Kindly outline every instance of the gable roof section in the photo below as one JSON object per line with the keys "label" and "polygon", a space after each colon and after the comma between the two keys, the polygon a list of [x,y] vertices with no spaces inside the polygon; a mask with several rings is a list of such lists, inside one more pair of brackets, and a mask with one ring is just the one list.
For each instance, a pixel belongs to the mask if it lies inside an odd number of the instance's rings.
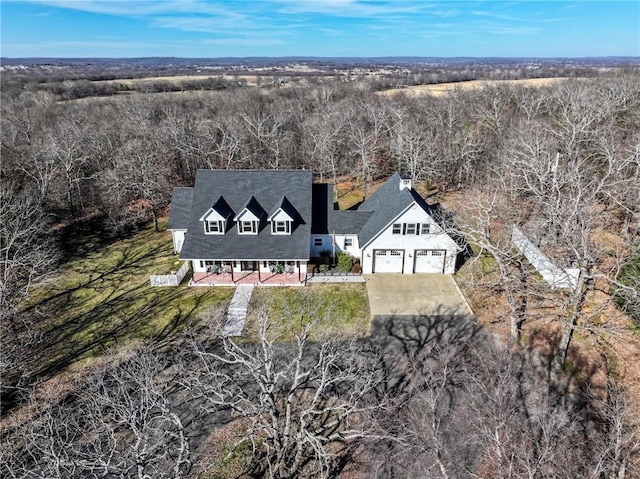
{"label": "gable roof section", "polygon": [[344,234],[359,234],[362,228],[372,216],[373,212],[369,211],[337,210],[333,210],[330,215],[329,222],[329,233]]}
{"label": "gable roof section", "polygon": [[294,223],[298,223],[299,215],[296,209],[286,197],[287,196],[283,196],[276,205],[271,211],[267,219],[268,221],[272,221],[279,211],[283,211]]}
{"label": "gable roof section", "polygon": [[[369,219],[360,230],[359,241],[362,248],[376,236],[390,223],[407,209],[416,201],[413,194],[418,194],[407,188],[401,190],[399,188],[401,177],[398,173],[395,173],[373,194],[360,205],[357,211],[370,211],[371,215]],[[428,214],[428,206],[424,200],[419,204]],[[422,205],[427,205],[427,209]]]}
{"label": "gable roof section", "polygon": [[170,212],[168,222],[167,229],[172,230],[186,230],[189,222],[193,193],[193,187],[175,187],[172,193],[172,197],[170,207]]}
{"label": "gable roof section", "polygon": [[234,218],[235,221],[239,220],[246,212],[250,213],[259,220],[263,218],[266,212],[255,197],[251,196],[247,202],[243,206],[239,211]]}
{"label": "gable roof section", "polygon": [[226,220],[233,215],[233,211],[224,198],[221,195],[218,199],[204,215],[200,218],[200,222],[208,219],[209,215],[213,212],[217,213],[220,217]]}
{"label": "gable roof section", "polygon": [[[310,252],[312,171],[308,170],[197,170],[187,234],[180,255],[182,259],[252,260],[261,259],[284,260],[291,259],[308,260]],[[270,228],[262,227],[257,235],[238,235],[237,224],[231,224],[225,235],[206,235],[202,224],[199,220],[210,208],[213,200],[222,196],[233,211],[240,212],[246,206],[253,208],[252,197],[258,205],[269,206],[279,204],[284,195],[298,213],[300,220],[297,226],[290,235],[271,235]]]}

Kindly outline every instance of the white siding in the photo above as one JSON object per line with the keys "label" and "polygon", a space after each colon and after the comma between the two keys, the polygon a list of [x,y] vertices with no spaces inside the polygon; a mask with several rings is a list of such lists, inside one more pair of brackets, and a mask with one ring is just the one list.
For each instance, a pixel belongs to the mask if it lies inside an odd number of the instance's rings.
{"label": "white siding", "polygon": [[413,274],[415,250],[447,250],[445,273],[455,273],[455,263],[457,252],[457,245],[433,220],[419,205],[415,204],[393,223],[428,223],[431,231],[427,234],[414,235],[392,234],[392,223],[370,242],[362,252],[363,273],[368,274],[372,273],[374,250],[395,250],[399,249],[405,251],[403,274]]}
{"label": "white siding", "polygon": [[174,249],[175,254],[180,253],[182,246],[183,245],[186,232],[186,230],[172,230],[172,237]]}
{"label": "white siding", "polygon": [[[357,258],[360,258],[361,252],[357,235],[353,235],[349,234],[348,235],[340,234],[342,235],[335,234],[336,247],[336,251],[343,251]],[[347,239],[351,239],[352,245],[347,247],[345,243]]]}

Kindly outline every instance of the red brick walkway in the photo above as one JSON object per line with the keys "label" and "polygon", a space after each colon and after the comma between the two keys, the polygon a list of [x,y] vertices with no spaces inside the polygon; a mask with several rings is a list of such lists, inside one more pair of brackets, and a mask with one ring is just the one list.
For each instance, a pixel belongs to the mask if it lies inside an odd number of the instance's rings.
{"label": "red brick walkway", "polygon": [[249,284],[270,286],[293,285],[299,285],[304,284],[306,273],[291,273],[260,273],[256,272],[248,273],[244,273],[234,273],[233,276],[229,273],[222,273],[218,274],[212,273],[194,273],[190,284],[196,286],[234,286],[242,284]]}

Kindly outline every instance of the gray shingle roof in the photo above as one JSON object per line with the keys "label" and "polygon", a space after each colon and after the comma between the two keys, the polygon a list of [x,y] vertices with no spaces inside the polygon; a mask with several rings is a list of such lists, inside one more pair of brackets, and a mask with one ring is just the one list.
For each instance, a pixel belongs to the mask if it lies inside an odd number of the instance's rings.
{"label": "gray shingle roof", "polygon": [[234,211],[231,208],[226,201],[223,196],[220,196],[217,201],[213,204],[211,208],[215,211],[221,216],[227,220],[234,215]]}
{"label": "gray shingle roof", "polygon": [[[308,260],[310,253],[312,171],[308,170],[197,170],[187,234],[180,255],[181,259],[217,259],[240,260],[271,259],[278,260],[295,259]],[[199,220],[221,195],[231,209],[238,214],[253,196],[263,210],[274,207],[285,196],[298,213],[299,219],[290,235],[272,235],[269,225],[266,221],[262,221],[258,235],[239,235],[235,221],[224,235],[205,235],[203,224]]]}
{"label": "gray shingle roof", "polygon": [[176,187],[173,190],[167,229],[187,229],[190,216],[193,191],[193,187]]}
{"label": "gray shingle roof", "polygon": [[269,218],[276,213],[280,209],[286,213],[294,222],[294,223],[298,223],[301,219],[299,214],[295,208],[291,203],[286,197],[287,196],[282,196],[278,203],[269,211]]}
{"label": "gray shingle roof", "polygon": [[400,190],[399,187],[401,178],[401,174],[395,173],[373,194],[360,205],[357,211],[368,211],[372,212],[371,216],[361,229],[359,235],[359,242],[361,247],[367,243],[387,225],[411,205],[415,200],[411,189],[406,189]]}
{"label": "gray shingle roof", "polygon": [[342,211],[334,210],[330,212],[329,227],[329,233],[344,234],[358,234],[363,226],[368,222],[373,213],[369,211],[358,211],[344,210]]}
{"label": "gray shingle roof", "polygon": [[317,183],[312,185],[312,234],[329,234],[329,216],[333,209],[333,186],[326,183]]}

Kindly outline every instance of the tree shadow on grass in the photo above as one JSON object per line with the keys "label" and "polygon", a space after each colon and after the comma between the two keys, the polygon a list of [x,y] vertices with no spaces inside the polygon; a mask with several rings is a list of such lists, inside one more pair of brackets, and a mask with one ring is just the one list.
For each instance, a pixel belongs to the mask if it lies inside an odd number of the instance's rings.
{"label": "tree shadow on grass", "polygon": [[528,342],[531,346],[526,351],[528,360],[537,366],[540,372],[549,378],[551,388],[561,395],[570,398],[578,407],[585,406],[585,398],[589,398],[595,395],[601,398],[606,398],[607,392],[607,383],[606,378],[612,373],[607,362],[607,358],[579,347],[577,347],[575,338],[571,344],[564,369],[560,371],[556,370],[553,362],[555,353],[560,342],[562,333],[561,327],[534,327],[529,334]]}
{"label": "tree shadow on grass", "polygon": [[[190,294],[186,286],[174,288],[152,288],[146,275],[153,270],[153,266],[166,252],[162,250],[130,246],[118,251],[119,256],[108,262],[105,269],[85,272],[68,287],[49,287],[54,293],[31,304],[20,313],[39,329],[39,340],[32,348],[23,352],[31,357],[22,359],[18,366],[6,371],[3,380],[3,414],[17,403],[17,399],[11,391],[21,380],[31,382],[36,378],[45,379],[50,378],[77,361],[95,354],[101,354],[114,345],[131,340],[152,338],[158,341],[167,341],[191,321],[208,296]],[[187,295],[188,301],[180,301]]]}

